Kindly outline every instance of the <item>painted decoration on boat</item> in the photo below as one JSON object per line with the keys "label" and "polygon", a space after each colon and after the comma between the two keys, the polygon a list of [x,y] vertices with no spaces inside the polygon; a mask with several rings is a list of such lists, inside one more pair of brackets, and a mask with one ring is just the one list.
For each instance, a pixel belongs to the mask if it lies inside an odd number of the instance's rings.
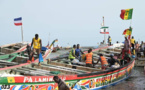
{"label": "painted decoration on boat", "polygon": [[[131,75],[131,72],[134,66],[134,62],[136,61],[133,61],[129,66],[122,68],[119,71],[118,69],[114,71],[103,74],[92,76],[87,77],[83,76],[79,77],[76,75],[69,75],[59,77],[70,87],[70,90],[79,90],[90,89],[88,90],[100,89],[100,88],[115,84],[127,78]],[[53,82],[53,76],[30,76],[28,77],[0,77],[0,83],[3,85],[0,85],[0,90],[10,89],[11,90],[58,90],[58,88],[57,84]],[[11,85],[12,84],[14,85]]]}

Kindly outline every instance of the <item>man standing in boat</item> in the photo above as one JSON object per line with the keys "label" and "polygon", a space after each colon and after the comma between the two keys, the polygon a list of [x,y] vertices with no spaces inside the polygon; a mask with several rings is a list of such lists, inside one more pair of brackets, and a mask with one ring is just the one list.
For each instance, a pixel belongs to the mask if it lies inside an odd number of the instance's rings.
{"label": "man standing in boat", "polygon": [[88,52],[88,54],[86,54],[86,67],[93,67],[94,62],[93,61],[93,56],[92,49],[89,49]]}
{"label": "man standing in boat", "polygon": [[35,37],[32,39],[31,48],[33,47],[31,54],[31,59],[33,55],[35,52],[37,52],[38,58],[41,51],[42,46],[42,42],[38,35],[39,34],[35,34]]}
{"label": "man standing in boat", "polygon": [[125,54],[126,53],[131,54],[130,51],[130,42],[125,35],[124,47]]}
{"label": "man standing in boat", "polygon": [[135,40],[133,36],[132,35],[131,41],[130,39],[132,49],[132,53],[134,49],[135,50],[134,48],[135,46]]}
{"label": "man standing in boat", "polygon": [[72,62],[76,57],[75,52],[76,46],[77,45],[73,45],[73,47],[69,53],[69,58]]}
{"label": "man standing in boat", "polygon": [[102,70],[104,70],[109,66],[108,63],[106,59],[103,55],[104,54],[100,54],[100,57],[96,64],[98,64],[99,60],[101,62]]}
{"label": "man standing in boat", "polygon": [[[115,68],[116,66],[116,68],[120,66],[120,63],[119,61],[114,58],[114,54],[111,54],[110,57],[110,59],[108,59],[109,67]],[[115,65],[115,63],[118,63],[119,65]]]}
{"label": "man standing in boat", "polygon": [[108,45],[111,46],[111,40],[112,42],[110,35],[108,38]]}
{"label": "man standing in boat", "polygon": [[81,60],[81,54],[84,54],[80,48],[80,46],[81,45],[77,44],[77,49],[75,49],[75,54],[79,60],[80,62]]}
{"label": "man standing in boat", "polygon": [[145,53],[145,46],[143,41],[142,40],[140,47],[140,52],[142,57],[144,57]]}

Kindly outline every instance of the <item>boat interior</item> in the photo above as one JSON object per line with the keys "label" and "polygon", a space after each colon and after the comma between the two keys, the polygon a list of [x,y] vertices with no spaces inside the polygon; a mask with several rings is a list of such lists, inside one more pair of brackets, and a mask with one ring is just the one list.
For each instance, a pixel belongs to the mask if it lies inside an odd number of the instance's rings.
{"label": "boat interior", "polygon": [[[27,49],[21,52],[15,53],[10,54],[0,55],[0,63],[4,63],[5,61],[5,64],[1,64],[1,67],[0,68],[8,67],[18,65],[23,63],[27,63],[27,60],[29,60],[29,56],[27,50]],[[33,56],[35,61],[37,58],[38,60],[38,56],[36,52]],[[43,50],[41,52],[43,57],[44,53],[45,55],[45,50]],[[11,63],[13,64],[10,64]]]}
{"label": "boat interior", "polygon": [[[52,57],[54,58],[47,59],[47,62],[40,63],[42,64],[40,65],[37,63],[33,63],[27,66],[24,66],[20,67],[7,70],[7,73],[11,75],[16,75],[33,76],[46,76],[51,75],[49,76],[56,75],[65,75],[80,74],[87,73],[98,72],[102,71],[101,67],[101,63],[99,63],[95,65],[92,67],[86,67],[85,61],[83,61],[83,60],[79,62],[74,65],[68,58],[68,50],[65,54],[61,54],[60,51],[57,57]],[[120,48],[109,49],[105,49],[93,51],[94,61],[94,63],[95,61],[96,63],[99,58],[99,54],[102,53],[106,58],[107,59],[111,58],[110,57],[110,54],[114,53],[114,57],[117,57],[119,61],[120,60],[119,58],[121,51],[122,47],[118,47]],[[19,56],[18,58],[13,61],[13,64],[19,64],[19,61],[22,61],[20,57],[24,57],[23,56]],[[84,51],[89,50],[85,48],[86,49],[81,49]],[[52,54],[52,55],[57,53],[59,52],[55,52],[53,53]],[[0,62],[3,61],[2,59]],[[7,63],[8,65],[10,64],[8,63]],[[51,55],[50,56],[51,58]]]}
{"label": "boat interior", "polygon": [[25,44],[19,43],[15,43],[17,44],[12,44],[0,47],[0,55],[9,54],[14,52],[18,50],[27,44],[23,43]]}

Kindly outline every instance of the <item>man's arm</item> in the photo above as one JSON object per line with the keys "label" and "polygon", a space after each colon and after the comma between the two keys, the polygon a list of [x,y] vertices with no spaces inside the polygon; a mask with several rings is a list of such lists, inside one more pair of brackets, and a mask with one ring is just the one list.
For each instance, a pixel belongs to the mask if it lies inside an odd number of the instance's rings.
{"label": "man's arm", "polygon": [[80,52],[83,54],[84,54],[81,49],[80,48]]}
{"label": "man's arm", "polygon": [[40,51],[42,48],[42,42],[40,38]]}
{"label": "man's arm", "polygon": [[99,58],[96,64],[98,64],[99,61],[101,61],[101,58]]}
{"label": "man's arm", "polygon": [[115,59],[116,62],[120,65],[121,65],[119,61]]}
{"label": "man's arm", "polygon": [[94,62],[93,54],[92,57],[92,64],[96,64]]}
{"label": "man's arm", "polygon": [[84,61],[86,61],[86,55],[84,58]]}

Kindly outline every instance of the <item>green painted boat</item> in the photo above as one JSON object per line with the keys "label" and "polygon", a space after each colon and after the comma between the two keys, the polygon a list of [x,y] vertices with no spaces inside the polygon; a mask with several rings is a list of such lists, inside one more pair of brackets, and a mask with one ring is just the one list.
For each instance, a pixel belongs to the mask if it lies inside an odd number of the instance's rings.
{"label": "green painted boat", "polygon": [[0,46],[0,55],[10,54],[13,53],[20,52],[25,50],[28,43],[26,42],[22,43],[18,43],[8,44]]}
{"label": "green painted boat", "polygon": [[[0,55],[0,63],[2,63],[1,66],[0,68],[8,67],[17,65],[22,64],[28,63],[27,62],[29,58],[28,51],[27,53],[27,48],[25,45],[23,48],[16,51],[12,53],[3,55]],[[50,54],[52,50],[45,48],[47,47],[42,47],[41,53],[44,59],[48,54]],[[34,60],[36,60],[32,63],[38,62],[38,55],[36,54],[34,54]],[[50,48],[52,48],[54,43],[55,43],[55,40],[54,40],[51,45]],[[13,62],[11,66],[9,62]],[[5,61],[5,64],[2,64],[4,63]]]}
{"label": "green painted boat", "polygon": [[4,60],[10,62],[12,62],[18,55],[18,53],[14,53],[12,54],[0,55],[0,60]]}

